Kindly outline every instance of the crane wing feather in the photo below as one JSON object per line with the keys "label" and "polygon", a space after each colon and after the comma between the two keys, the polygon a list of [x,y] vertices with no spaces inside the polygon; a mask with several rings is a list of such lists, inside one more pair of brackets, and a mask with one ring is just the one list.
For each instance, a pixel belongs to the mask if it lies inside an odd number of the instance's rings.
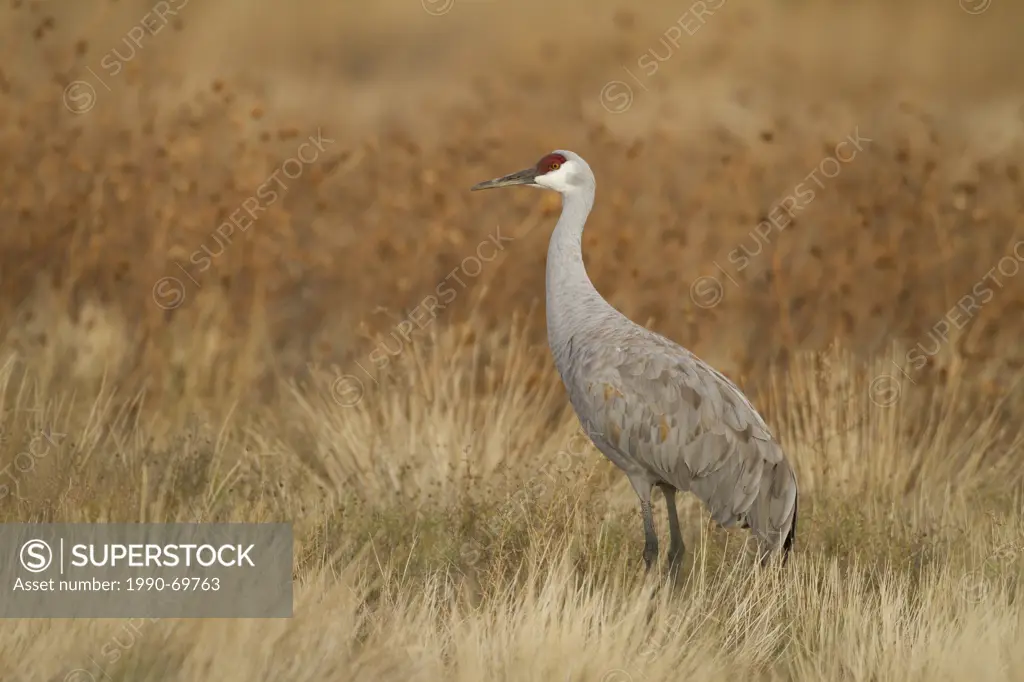
{"label": "crane wing feather", "polygon": [[628,471],[646,470],[654,481],[665,481],[680,490],[690,490],[705,504],[714,519],[723,526],[749,524],[757,536],[773,544],[781,542],[793,519],[796,496],[796,478],[767,425],[741,391],[728,379],[688,351],[654,334],[644,340],[590,355],[585,361],[586,385],[582,387],[581,415],[586,415],[598,446]]}

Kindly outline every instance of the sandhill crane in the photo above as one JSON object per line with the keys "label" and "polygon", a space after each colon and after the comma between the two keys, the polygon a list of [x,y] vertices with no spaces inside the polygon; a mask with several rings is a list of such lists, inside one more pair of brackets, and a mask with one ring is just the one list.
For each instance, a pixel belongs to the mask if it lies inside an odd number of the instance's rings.
{"label": "sandhill crane", "polygon": [[691,491],[703,502],[718,525],[748,528],[756,539],[762,564],[782,548],[784,564],[795,541],[798,495],[795,473],[761,416],[733,383],[685,348],[631,321],[608,303],[594,287],[583,265],[581,235],[595,199],[595,177],[586,161],[571,151],[557,150],[541,158],[535,166],[475,185],[472,191],[517,185],[553,190],[562,194],[562,211],[549,242],[546,269],[546,307],[548,342],[557,368],[583,428],[598,450],[625,472],[640,501],[645,539],[643,558],[648,573],[659,554],[650,498],[655,484],[664,492],[670,531],[668,566],[673,575],[678,571],[684,550],[675,503],[675,491]]}

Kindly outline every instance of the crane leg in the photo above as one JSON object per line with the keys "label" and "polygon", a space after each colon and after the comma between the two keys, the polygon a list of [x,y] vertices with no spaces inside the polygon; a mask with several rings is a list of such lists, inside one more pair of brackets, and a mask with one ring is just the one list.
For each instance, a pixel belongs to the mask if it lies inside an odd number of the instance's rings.
{"label": "crane leg", "polygon": [[646,476],[630,477],[629,479],[640,500],[641,509],[645,539],[643,554],[645,569],[648,573],[658,556],[658,540],[654,525],[651,500],[651,493],[653,489],[653,484]]}
{"label": "crane leg", "polygon": [[668,552],[668,563],[670,575],[674,580],[677,576],[681,565],[685,550],[680,528],[675,499],[676,490],[670,484],[662,483],[659,486],[665,498],[670,532],[670,542]]}

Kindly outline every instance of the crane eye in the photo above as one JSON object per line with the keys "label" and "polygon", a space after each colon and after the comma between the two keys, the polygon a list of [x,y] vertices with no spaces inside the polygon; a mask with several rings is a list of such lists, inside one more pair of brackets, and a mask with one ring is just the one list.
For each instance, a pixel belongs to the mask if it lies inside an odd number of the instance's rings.
{"label": "crane eye", "polygon": [[556,162],[551,164],[550,169],[553,170],[557,170],[560,168],[561,164]]}

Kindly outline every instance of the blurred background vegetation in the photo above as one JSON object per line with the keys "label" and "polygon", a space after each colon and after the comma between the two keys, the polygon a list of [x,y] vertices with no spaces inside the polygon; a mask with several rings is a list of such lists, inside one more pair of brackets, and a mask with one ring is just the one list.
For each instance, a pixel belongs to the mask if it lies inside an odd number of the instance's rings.
{"label": "blurred background vegetation", "polygon": [[[1018,27],[1024,8],[1009,2],[802,2],[616,3],[389,0],[373,3],[197,1],[53,2],[10,0],[0,9],[7,57],[2,68],[0,239],[0,340],[20,358],[70,382],[108,381],[197,399],[273,395],[278,377],[301,377],[309,362],[369,369],[374,333],[389,334],[498,227],[514,240],[462,288],[433,324],[453,323],[475,314],[488,326],[505,326],[515,310],[525,314],[537,340],[543,340],[543,261],[559,201],[530,191],[470,195],[470,184],[526,166],[553,148],[570,148],[587,158],[598,176],[598,200],[585,237],[585,256],[597,288],[627,315],[675,338],[752,387],[795,349],[823,349],[835,338],[860,354],[887,353],[894,342],[925,343],[930,329],[1020,240],[1022,112]],[[1017,326],[1023,303],[1019,281],[1011,278],[953,339],[962,356],[986,361],[977,378],[992,390],[1022,363]],[[741,273],[726,259],[737,247],[756,248],[755,227],[854,130],[872,142],[823,185],[786,230],[773,232]],[[252,226],[225,239],[215,231],[318,133],[331,141],[287,183]],[[717,276],[726,287],[720,305],[700,307],[689,292],[701,276]],[[601,95],[612,80],[632,87],[628,107]],[[170,308],[169,288],[179,282],[182,301]],[[427,336],[418,328],[402,342],[407,346]]]}

